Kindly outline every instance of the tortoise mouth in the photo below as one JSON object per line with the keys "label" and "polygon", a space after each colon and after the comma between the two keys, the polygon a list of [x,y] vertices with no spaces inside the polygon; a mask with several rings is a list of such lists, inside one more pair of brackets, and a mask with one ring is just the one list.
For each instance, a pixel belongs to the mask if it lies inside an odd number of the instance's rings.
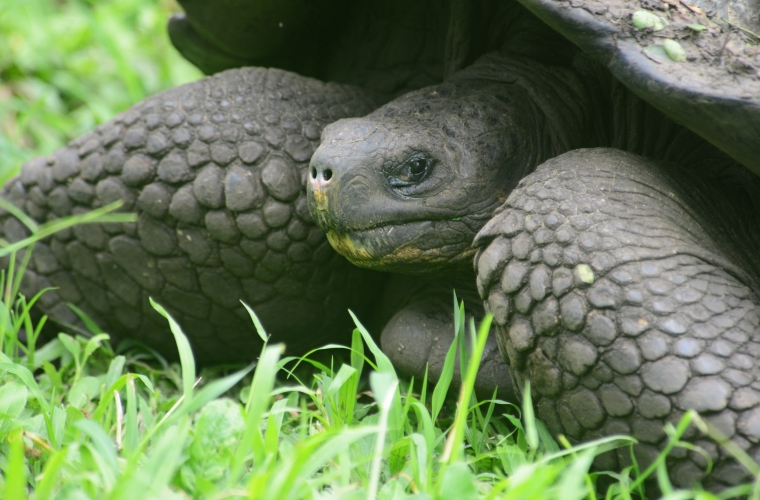
{"label": "tortoise mouth", "polygon": [[371,269],[416,274],[428,273],[464,261],[471,261],[476,250],[471,247],[472,237],[466,238],[461,228],[452,232],[450,223],[461,224],[456,221],[435,221],[426,220],[406,222],[400,225],[391,224],[339,233],[333,229],[327,229],[327,239],[335,250],[357,266]]}

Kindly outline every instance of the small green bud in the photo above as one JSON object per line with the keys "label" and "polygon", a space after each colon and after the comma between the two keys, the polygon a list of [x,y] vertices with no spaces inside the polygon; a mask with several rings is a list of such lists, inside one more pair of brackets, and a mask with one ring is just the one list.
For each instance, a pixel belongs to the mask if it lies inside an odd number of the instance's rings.
{"label": "small green bud", "polygon": [[674,61],[678,62],[682,62],[686,60],[686,52],[678,41],[670,39],[665,39],[663,42],[663,47],[669,58]]}
{"label": "small green bud", "polygon": [[707,28],[706,26],[701,24],[695,23],[691,24],[687,24],[687,27],[694,31],[699,32],[705,31]]}
{"label": "small green bud", "polygon": [[667,22],[652,12],[644,10],[638,10],[632,16],[632,20],[635,27],[640,30],[646,28],[650,28],[654,31],[660,31],[666,26]]}

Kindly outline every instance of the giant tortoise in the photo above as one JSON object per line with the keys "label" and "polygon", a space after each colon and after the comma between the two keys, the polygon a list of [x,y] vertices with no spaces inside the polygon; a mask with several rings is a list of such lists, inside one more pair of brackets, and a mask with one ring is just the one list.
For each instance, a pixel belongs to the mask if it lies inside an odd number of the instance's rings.
{"label": "giant tortoise", "polygon": [[[50,156],[29,161],[1,194],[39,222],[82,212],[121,198],[138,223],[77,226],[36,246],[24,284],[26,294],[55,285],[40,301],[40,309],[64,325],[78,321],[65,303],[74,303],[110,331],[170,353],[171,337],[148,303],[149,296],[164,304],[186,329],[201,363],[249,360],[258,349],[242,300],[251,304],[274,337],[299,350],[348,332],[348,307],[382,333],[383,347],[401,370],[420,375],[427,362],[435,376],[451,338],[450,295],[454,287],[476,314],[493,313],[496,339],[485,358],[478,385],[514,396],[530,380],[538,413],[552,432],[580,440],[613,433],[631,433],[639,439],[636,455],[647,464],[667,439],[662,427],[693,407],[749,454],[760,459],[760,178],[760,11],[752,1],[621,0],[419,1],[184,0],[185,13],[169,21],[170,37],[185,57],[213,76],[151,97]],[[717,462],[708,484],[736,484],[748,473],[714,444],[690,434]],[[675,483],[686,484],[704,477],[704,456],[682,450],[670,456]],[[4,214],[2,236],[13,242],[27,234],[23,223]],[[601,466],[620,467],[631,461],[625,453],[604,455]]]}

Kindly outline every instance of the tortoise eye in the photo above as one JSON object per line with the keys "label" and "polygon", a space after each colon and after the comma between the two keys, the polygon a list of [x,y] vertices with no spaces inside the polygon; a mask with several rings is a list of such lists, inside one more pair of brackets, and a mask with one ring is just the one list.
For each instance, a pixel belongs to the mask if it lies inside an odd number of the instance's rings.
{"label": "tortoise eye", "polygon": [[410,162],[409,172],[411,177],[421,176],[425,171],[427,167],[428,160],[424,159],[415,159]]}
{"label": "tortoise eye", "polygon": [[398,173],[398,179],[403,183],[408,184],[420,182],[422,180],[429,174],[433,162],[432,158],[418,157],[406,161]]}
{"label": "tortoise eye", "polygon": [[399,188],[405,188],[421,182],[426,179],[429,175],[435,162],[432,158],[418,156],[406,160],[388,173],[390,183],[392,187]]}

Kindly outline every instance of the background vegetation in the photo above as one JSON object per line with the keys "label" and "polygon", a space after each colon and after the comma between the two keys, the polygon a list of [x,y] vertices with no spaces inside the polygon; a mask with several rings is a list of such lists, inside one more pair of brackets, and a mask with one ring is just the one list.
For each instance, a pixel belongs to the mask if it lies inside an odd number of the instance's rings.
{"label": "background vegetation", "polygon": [[[166,318],[179,348],[181,363],[168,363],[156,354],[134,346],[113,349],[106,334],[82,315],[90,330],[77,335],[60,334],[42,347],[39,335],[46,320],[35,321],[29,313],[38,297],[21,297],[17,292],[24,264],[36,239],[74,223],[122,221],[130,215],[108,213],[115,206],[37,226],[20,216],[33,234],[28,240],[0,248],[0,255],[13,264],[0,269],[0,499],[184,499],[188,498],[339,499],[616,499],[645,498],[645,479],[670,499],[760,498],[758,484],[734,488],[716,497],[699,489],[675,490],[668,481],[664,459],[675,446],[689,423],[704,424],[690,412],[677,427],[668,426],[669,444],[656,462],[642,471],[636,464],[621,471],[589,472],[595,456],[619,447],[627,454],[634,439],[620,435],[573,447],[561,437],[558,444],[534,416],[529,396],[521,409],[499,400],[477,401],[472,390],[478,363],[462,356],[460,394],[450,394],[456,351],[470,342],[474,360],[486,340],[487,324],[476,334],[474,325],[465,325],[461,305],[454,304],[457,338],[438,384],[400,379],[366,330],[357,324],[351,346],[330,346],[301,360],[283,357],[281,346],[267,344],[252,366],[198,372],[181,326]],[[165,22],[177,5],[167,0],[0,0],[0,182],[13,175],[27,158],[48,153],[147,96],[202,76],[176,53],[167,40]],[[758,467],[746,455],[739,458],[758,476]]]}
{"label": "background vegetation", "polygon": [[173,0],[4,0],[0,4],[0,183],[16,173],[22,163],[32,157],[47,154],[146,97],[160,91],[202,77],[200,71],[182,58],[171,45],[165,29],[170,14],[180,9]]}

